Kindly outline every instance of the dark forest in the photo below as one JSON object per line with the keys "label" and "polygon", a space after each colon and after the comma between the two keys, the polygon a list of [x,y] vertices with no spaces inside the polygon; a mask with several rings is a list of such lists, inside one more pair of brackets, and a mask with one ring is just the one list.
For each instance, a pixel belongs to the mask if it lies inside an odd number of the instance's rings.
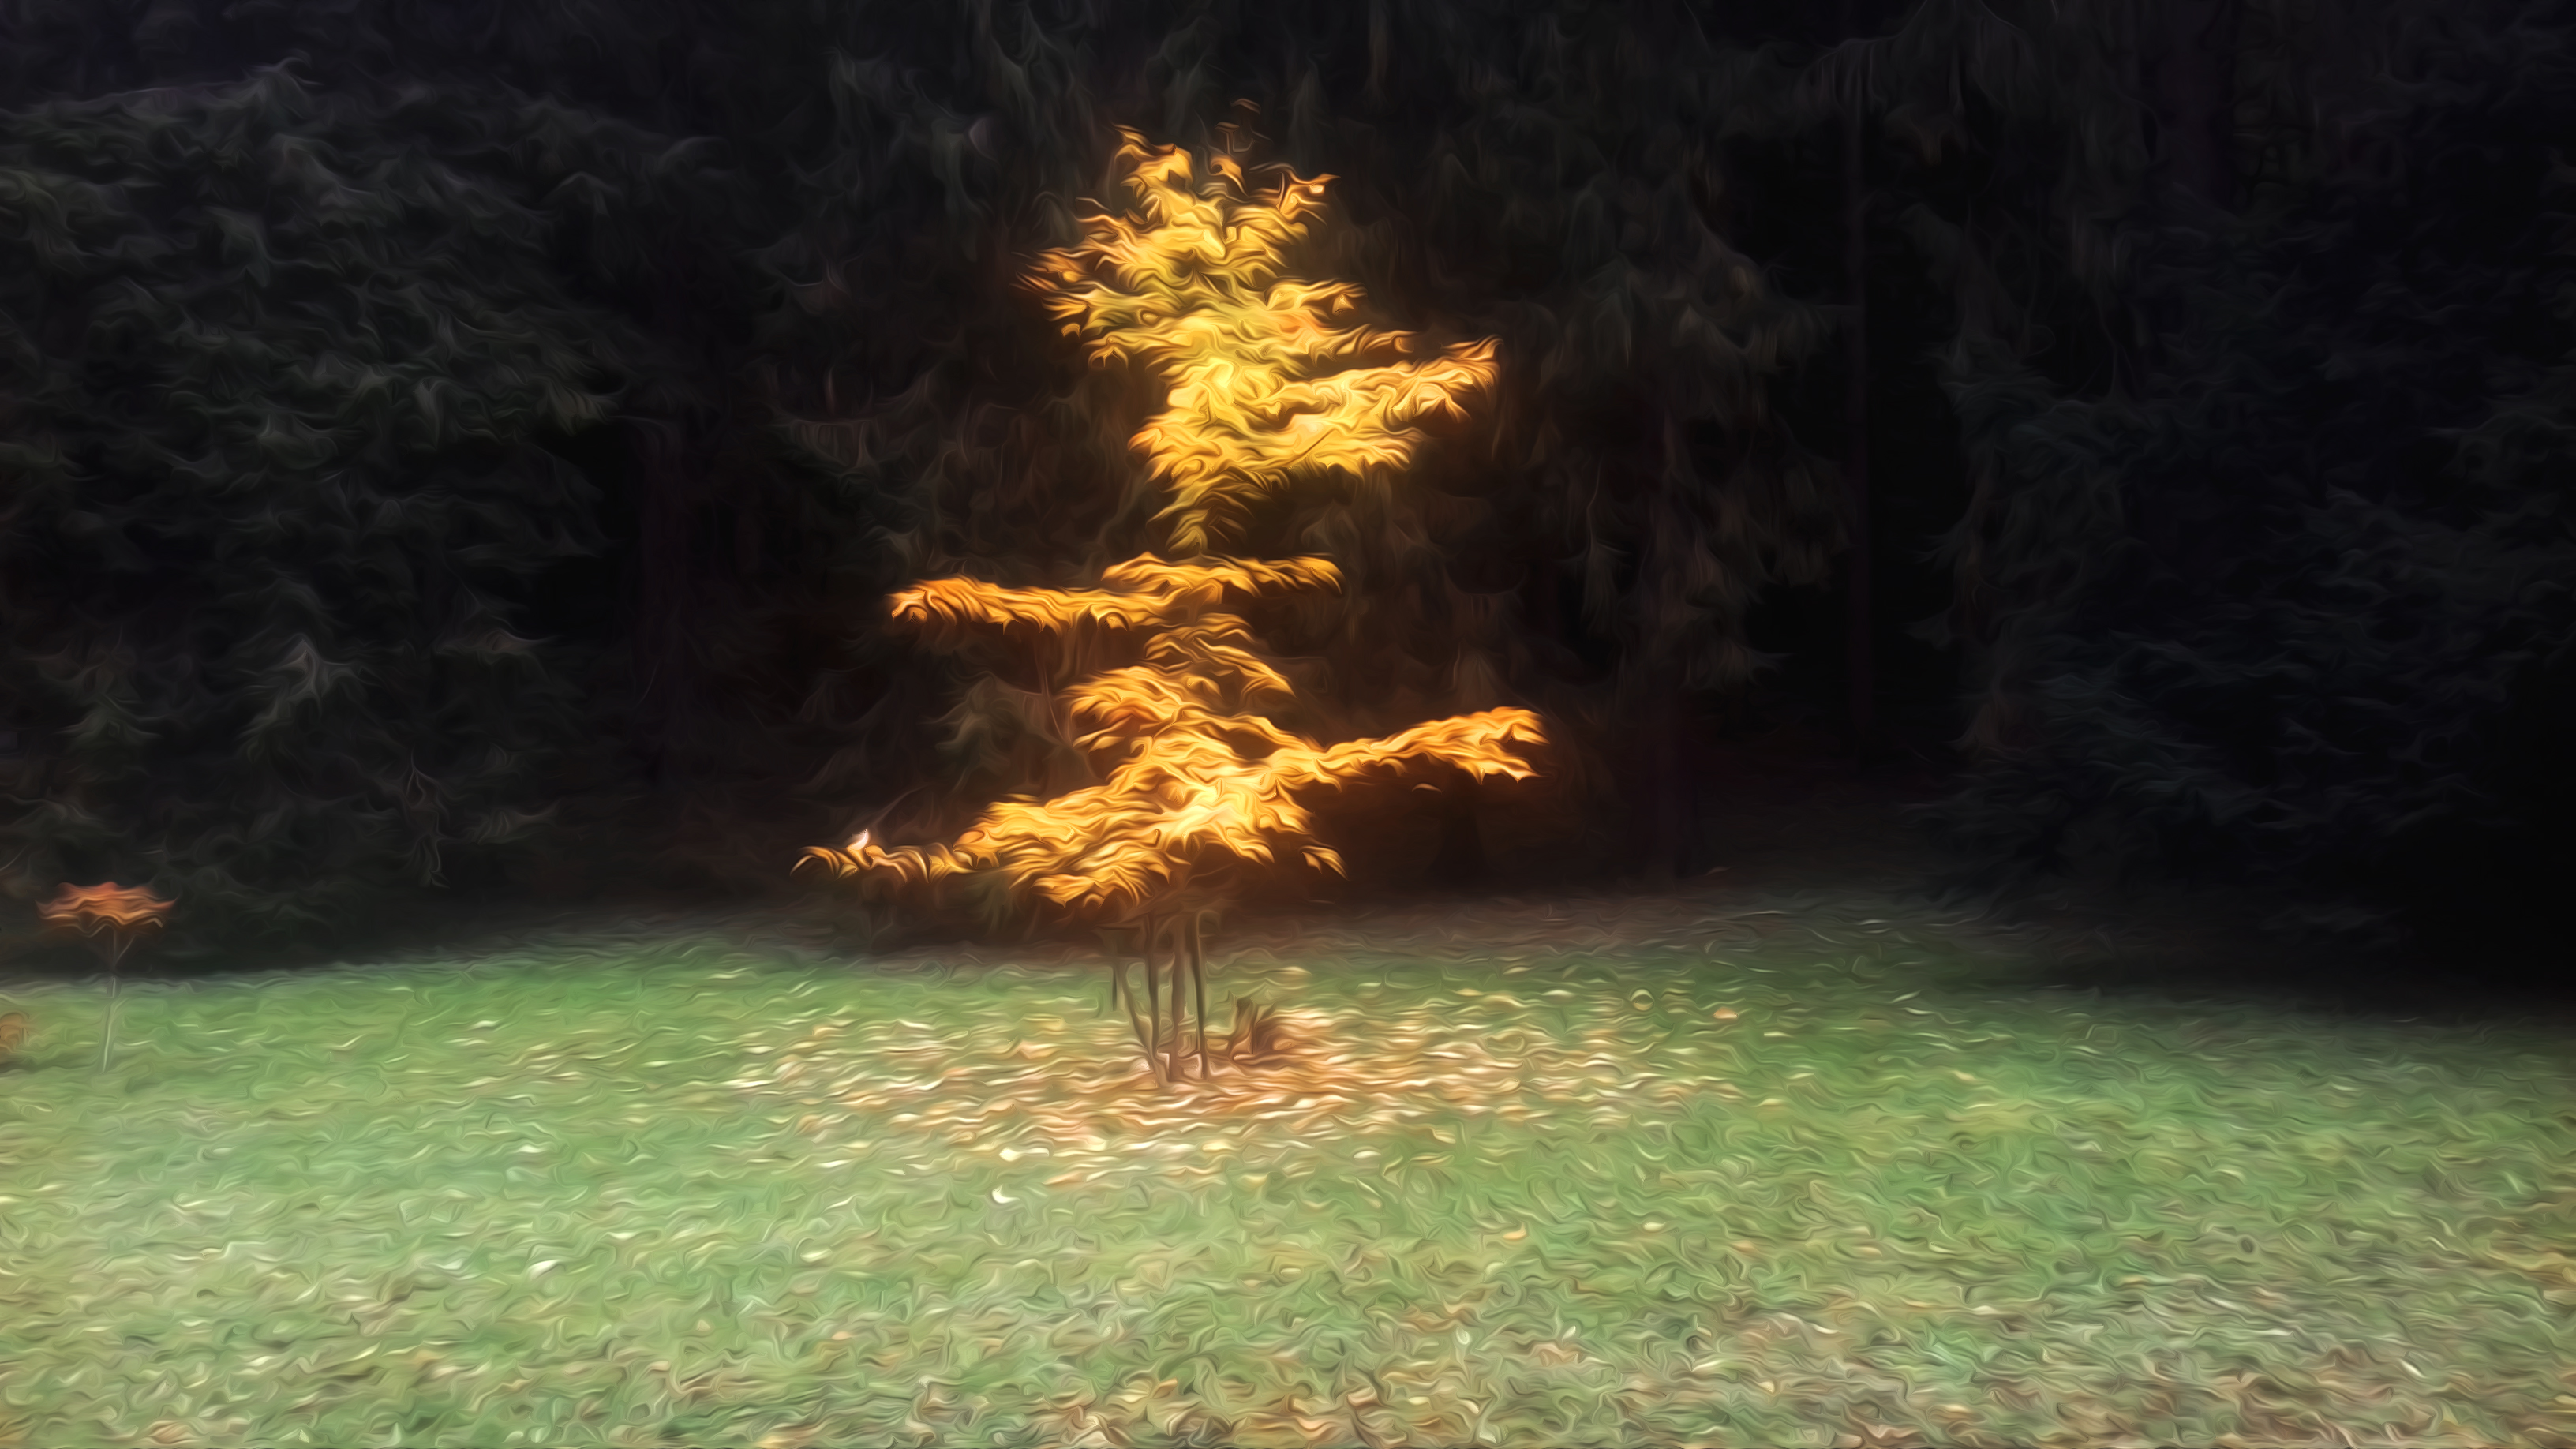
{"label": "dark forest", "polygon": [[[1615,873],[1686,878],[1707,856],[1697,758],[1785,726],[1945,781],[1925,816],[1965,889],[1994,890],[2073,868],[2263,883],[2287,926],[2368,939],[2512,929],[2566,872],[2572,557],[2559,509],[2570,422],[2566,30],[2533,6],[1735,6],[1034,6],[83,4],[13,6],[6,57],[6,718],[8,859],[18,895],[101,875],[188,892],[199,933],[310,931],[387,891],[771,890],[796,846],[868,820],[904,838],[952,832],[983,799],[1060,783],[1080,762],[994,659],[926,653],[888,627],[881,600],[907,580],[949,573],[1032,583],[1133,543],[1129,397],[1090,377],[1010,280],[1029,255],[1069,240],[1121,126],[1205,153],[1231,125],[1266,161],[1333,178],[1332,259],[1402,326],[1499,340],[1497,403],[1380,497],[1338,497],[1303,527],[1347,572],[1344,608],[1291,631],[1328,734],[1513,700],[1558,723],[1564,832]],[[1443,873],[1507,872],[1517,840],[1481,841],[1471,792],[1446,791]]]}
{"label": "dark forest", "polygon": [[[1852,965],[1790,1007],[1903,977],[1869,928],[2010,934],[2074,901],[2237,922],[2239,955],[2386,1021],[2352,982],[2563,1003],[2561,898],[2576,852],[2576,10],[2513,0],[1633,0],[958,0],[0,0],[0,937],[31,1008],[0,1016],[0,1088],[175,1058],[187,992],[410,980],[380,959],[497,920],[769,920],[814,961],[905,972],[871,998],[963,1059],[1027,1035],[929,992],[994,960],[1115,961],[1075,1007],[1104,1092],[1201,1131],[1274,1077],[1364,1105],[1410,1088],[1332,1072],[1333,1046],[1399,1032],[1406,967],[1348,963],[1463,929],[1470,964],[1552,960],[1576,899],[1642,915],[1581,949],[1645,959],[1802,920]],[[2159,1388],[2021,1382],[1947,1418],[1861,1372],[1746,1417],[1680,1421],[1681,1388],[1525,1420],[1438,1413],[1343,1359],[1264,1410],[1180,1366],[1193,1330],[1163,1323],[1089,1401],[995,1429],[1005,1443],[1755,1442],[1817,1424],[1830,1444],[2342,1440],[2576,1442],[2563,1407],[2471,1424],[2343,1387],[2265,1397],[2213,1359]],[[943,1346],[907,1340],[902,1404],[757,1417],[716,1378],[665,1393],[638,1442],[987,1442]],[[0,1369],[0,1442],[280,1442],[283,1408],[95,1419]],[[1611,1022],[1746,1031],[1759,999],[1603,966]],[[1605,1293],[1690,1361],[1789,1351],[1728,1346],[1786,1262],[1716,1330],[1633,1265]],[[2043,967],[2035,992],[2159,989],[2237,970],[2137,946]],[[2564,1282],[2451,1346],[2457,1363],[2539,1383],[2513,1352],[2567,1328]],[[1167,419],[1241,399],[1245,449],[1312,427],[1294,461],[1199,463]],[[455,1443],[521,1422],[455,1410],[318,1420],[330,1434]],[[1469,1341],[1427,1229],[1379,1281]],[[1172,309],[1278,323],[1249,383]],[[1212,208],[1203,255],[1144,277],[1155,206]],[[2486,1149],[2499,1164],[2565,1141],[2564,1074],[2499,1113],[2550,1124]],[[1901,856],[1880,907],[1795,894]],[[962,1201],[987,1214],[1030,1193],[982,1166]],[[0,1130],[0,1203],[40,1154]],[[19,1306],[67,1342],[78,1317],[32,1288]],[[1287,941],[1338,955],[1301,999]],[[1296,312],[1225,268],[1323,290]],[[343,1005],[273,1007],[319,1042]],[[1523,1220],[1428,1191],[1443,1222]],[[1158,738],[1197,764],[1132,785]],[[509,1009],[553,1019],[537,972]],[[442,1403],[425,1378],[370,1402]],[[1536,1338],[1546,1373],[1593,1361]]]}

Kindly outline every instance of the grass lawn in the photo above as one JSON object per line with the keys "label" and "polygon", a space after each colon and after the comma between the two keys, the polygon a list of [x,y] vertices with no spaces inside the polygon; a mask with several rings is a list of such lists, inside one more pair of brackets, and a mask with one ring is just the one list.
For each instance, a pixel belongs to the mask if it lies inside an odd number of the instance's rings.
{"label": "grass lawn", "polygon": [[9,992],[36,1032],[0,1083],[0,1443],[29,1446],[240,1444],[1272,1445],[2571,1444],[2576,1426],[2576,1089],[2563,1025],[2374,1018],[2051,987],[1991,936],[1928,914],[1676,897],[1512,905],[1336,927],[1250,923],[1211,942],[1211,999],[1252,993],[1285,1010],[1297,1042],[1280,1065],[1158,1095],[1106,999],[1101,965],[1057,946],[852,959],[740,921],[551,930],[440,959],[128,987],[115,1067],[96,1070],[102,989],[55,984]]}

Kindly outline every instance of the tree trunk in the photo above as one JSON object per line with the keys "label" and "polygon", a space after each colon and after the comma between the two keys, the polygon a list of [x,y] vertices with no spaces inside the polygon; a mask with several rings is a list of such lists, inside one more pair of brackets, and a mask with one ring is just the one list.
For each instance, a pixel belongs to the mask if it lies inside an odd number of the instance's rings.
{"label": "tree trunk", "polygon": [[1443,887],[1462,888],[1482,883],[1488,866],[1481,836],[1476,783],[1463,771],[1453,771],[1441,785],[1439,845],[1427,872],[1432,882]]}
{"label": "tree trunk", "polygon": [[1660,886],[1672,884],[1687,872],[1693,812],[1690,807],[1693,786],[1684,739],[1687,712],[1683,695],[1676,689],[1659,689],[1647,705],[1638,740],[1641,765],[1637,775],[1641,789],[1639,832],[1644,857],[1641,863],[1648,882]]}
{"label": "tree trunk", "polygon": [[[713,526],[701,513],[704,454],[700,402],[686,388],[664,388],[642,397],[628,424],[640,489],[632,642],[635,688],[633,730],[657,788],[679,783],[694,766],[704,681],[695,644],[708,600],[698,535]],[[659,255],[652,308],[657,334],[673,338],[692,335],[691,303],[694,263],[683,249],[670,245]],[[723,548],[711,537],[704,557],[721,560]]]}
{"label": "tree trunk", "polygon": [[2238,12],[2236,0],[2169,0],[2148,10],[2161,18],[2157,33],[2150,34],[2149,89],[2157,137],[2156,158],[2167,186],[2219,211],[2233,209],[2235,188],[2234,54]]}
{"label": "tree trunk", "polygon": [[1204,1082],[1212,1079],[1204,973],[1204,914],[1194,909],[1190,916],[1189,938],[1190,964],[1197,1024],[1200,1080]]}
{"label": "tree trunk", "polygon": [[1847,730],[1853,754],[1868,759],[1875,739],[1874,610],[1872,600],[1872,541],[1870,511],[1867,304],[1868,198],[1863,104],[1856,85],[1847,103],[1843,127],[1843,211],[1845,292],[1851,313],[1847,336],[1842,462],[1849,529],[1845,589]]}
{"label": "tree trunk", "polygon": [[[2141,38],[2144,90],[2154,139],[2153,206],[2164,222],[2198,232],[2233,206],[2237,184],[2233,107],[2236,0],[2173,0],[2156,12],[2160,22]],[[2186,476],[2137,490],[2132,525],[2154,555],[2193,589],[2217,588],[2229,553],[2220,546],[2228,507]],[[2171,338],[2188,330],[2193,320],[2187,301],[2169,296],[2142,309],[2152,334],[2140,346],[2139,370],[2148,373],[2166,364]]]}
{"label": "tree trunk", "polygon": [[696,676],[689,632],[695,565],[692,535],[696,501],[683,423],[673,418],[639,418],[631,421],[641,498],[632,637],[635,683],[632,729],[656,786],[673,784],[685,766],[696,703]]}

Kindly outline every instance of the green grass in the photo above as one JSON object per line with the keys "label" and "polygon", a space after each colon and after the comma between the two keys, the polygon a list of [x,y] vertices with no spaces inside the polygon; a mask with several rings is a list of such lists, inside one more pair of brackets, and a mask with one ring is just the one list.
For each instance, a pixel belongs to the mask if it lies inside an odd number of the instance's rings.
{"label": "green grass", "polygon": [[1224,964],[1211,989],[1283,1005],[1302,1042],[1289,1063],[1196,1093],[1155,1093],[1091,966],[990,952],[849,963],[713,930],[568,932],[475,957],[128,989],[115,1067],[95,1070],[102,991],[60,986],[17,991],[38,1033],[0,1083],[0,1444],[1385,1444],[2576,1443],[2576,1099],[2563,1030],[2370,1020],[2043,989],[1979,938],[1926,925],[1751,934],[1723,922],[1600,950],[1548,938],[1437,945],[1310,937]]}

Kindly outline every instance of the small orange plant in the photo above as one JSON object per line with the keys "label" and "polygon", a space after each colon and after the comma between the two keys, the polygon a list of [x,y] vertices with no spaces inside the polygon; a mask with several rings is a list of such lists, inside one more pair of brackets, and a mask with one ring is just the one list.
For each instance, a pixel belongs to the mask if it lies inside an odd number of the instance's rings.
{"label": "small orange plant", "polygon": [[[1120,159],[1134,198],[1128,213],[1092,216],[1079,245],[1042,256],[1029,283],[1095,366],[1136,365],[1167,387],[1165,406],[1132,440],[1172,500],[1159,516],[1167,547],[1106,568],[1093,589],[1027,589],[950,577],[895,594],[892,615],[941,636],[1020,625],[1066,640],[1090,631],[1139,639],[1142,661],[1071,685],[1066,713],[1103,782],[1049,799],[1000,801],[952,843],[886,848],[864,832],[841,848],[811,847],[800,862],[915,887],[951,876],[1000,875],[1012,894],[1082,918],[1142,928],[1146,1016],[1138,1018],[1122,961],[1111,978],[1158,1083],[1180,1079],[1185,1058],[1183,970],[1195,989],[1200,1077],[1210,1074],[1201,923],[1244,871],[1280,869],[1284,855],[1337,872],[1339,857],[1316,837],[1302,797],[1377,771],[1440,763],[1480,776],[1531,777],[1525,751],[1545,742],[1536,715],[1510,707],[1428,722],[1389,737],[1324,746],[1278,727],[1263,711],[1294,701],[1291,684],[1258,656],[1239,605],[1262,595],[1339,588],[1340,574],[1325,558],[1260,559],[1235,556],[1257,501],[1333,473],[1384,481],[1409,465],[1426,420],[1460,418],[1495,378],[1494,343],[1469,341],[1424,356],[1415,336],[1361,325],[1357,286],[1286,278],[1287,249],[1310,234],[1325,180],[1289,177],[1272,192],[1251,195],[1232,157],[1214,156],[1203,179],[1181,149],[1153,150],[1127,131]],[[1158,954],[1169,964],[1169,1034],[1158,998]]]}
{"label": "small orange plant", "polygon": [[163,929],[174,902],[156,896],[146,887],[123,887],[111,881],[96,886],[82,887],[65,883],[58,894],[38,907],[41,921],[50,928],[75,931],[88,938],[107,966],[109,989],[102,1044],[101,1070],[111,1061],[118,1002],[118,967],[139,932]]}

